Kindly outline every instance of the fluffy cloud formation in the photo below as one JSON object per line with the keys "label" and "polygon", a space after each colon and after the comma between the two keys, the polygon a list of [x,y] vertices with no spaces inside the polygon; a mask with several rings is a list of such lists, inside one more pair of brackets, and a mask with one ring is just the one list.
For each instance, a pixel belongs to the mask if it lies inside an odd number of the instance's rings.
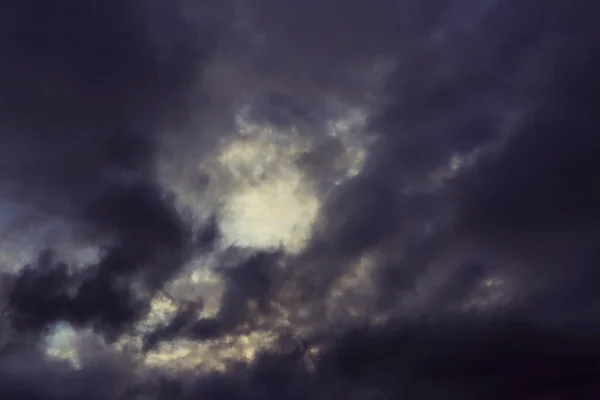
{"label": "fluffy cloud formation", "polygon": [[[600,341],[596,338],[598,197],[593,178],[599,169],[596,105],[598,55],[593,6],[583,2],[534,1],[344,1],[119,1],[50,3],[35,0],[1,6],[4,56],[0,62],[0,195],[23,210],[3,231],[0,339],[0,397],[10,399],[140,399],[369,398],[587,398],[600,393],[594,374],[600,366]],[[27,241],[37,241],[25,258],[9,252]]]}

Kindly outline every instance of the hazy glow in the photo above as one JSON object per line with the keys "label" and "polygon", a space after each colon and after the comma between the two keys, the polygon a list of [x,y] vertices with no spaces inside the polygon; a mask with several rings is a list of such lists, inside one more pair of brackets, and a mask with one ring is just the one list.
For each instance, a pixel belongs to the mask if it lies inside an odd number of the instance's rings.
{"label": "hazy glow", "polygon": [[242,132],[250,137],[233,141],[218,155],[218,164],[230,173],[232,184],[232,192],[223,200],[221,210],[221,228],[225,247],[234,243],[238,246],[265,249],[283,247],[289,254],[301,251],[310,234],[312,226],[319,210],[319,201],[302,172],[295,164],[296,158],[308,149],[308,145],[295,138],[277,141],[276,133],[267,127],[253,126],[238,120]]}
{"label": "hazy glow", "polygon": [[226,243],[234,243],[239,246],[263,249],[275,248],[281,245],[285,250],[291,253],[297,253],[301,251],[309,237],[312,225],[318,212],[319,203],[315,196],[303,192],[300,180],[288,181],[280,179],[254,187],[250,187],[235,194],[226,201],[223,210],[223,220],[221,228]]}
{"label": "hazy glow", "polygon": [[150,352],[145,359],[145,363],[148,367],[169,368],[199,372],[224,371],[233,362],[252,362],[259,350],[264,350],[275,345],[277,337],[274,332],[260,331],[255,331],[244,335],[230,335],[215,341],[196,342],[188,340],[179,340],[163,344],[155,351]]}
{"label": "hazy glow", "polygon": [[152,301],[150,305],[150,310],[145,320],[138,325],[138,329],[143,332],[146,331],[151,331],[162,324],[166,324],[176,315],[178,308],[174,300],[164,295],[157,295]]}
{"label": "hazy glow", "polygon": [[74,346],[74,343],[77,339],[78,333],[67,324],[58,324],[46,338],[46,357],[67,361],[77,368],[81,366],[81,361],[77,350]]}

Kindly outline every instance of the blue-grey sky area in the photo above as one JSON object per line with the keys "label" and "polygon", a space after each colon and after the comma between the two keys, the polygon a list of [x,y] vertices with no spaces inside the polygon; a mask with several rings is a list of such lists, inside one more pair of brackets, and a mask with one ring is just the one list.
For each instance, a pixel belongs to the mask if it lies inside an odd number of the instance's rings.
{"label": "blue-grey sky area", "polygon": [[600,273],[600,192],[596,189],[600,165],[600,36],[595,2],[547,0],[217,0],[19,0],[0,4],[0,400],[227,400],[594,399],[600,396]]}
{"label": "blue-grey sky area", "polygon": [[12,203],[8,202],[3,202],[1,203],[0,204],[0,225],[5,226],[15,215],[18,210],[18,206]]}

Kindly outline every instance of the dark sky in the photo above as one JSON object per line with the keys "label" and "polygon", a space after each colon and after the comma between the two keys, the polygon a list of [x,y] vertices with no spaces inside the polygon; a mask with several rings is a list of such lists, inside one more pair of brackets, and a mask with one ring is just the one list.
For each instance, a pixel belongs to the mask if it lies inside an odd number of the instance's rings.
{"label": "dark sky", "polygon": [[[524,0],[253,0],[87,0],[0,2],[0,195],[14,218],[1,235],[0,398],[9,400],[378,399],[593,399],[600,395],[597,373],[600,369],[600,246],[600,191],[597,186],[600,163],[600,37],[596,7],[592,1]],[[182,368],[172,359],[149,363],[167,349],[198,347],[197,368]],[[49,348],[58,328],[75,332],[65,345],[77,353],[77,363],[51,356]],[[222,296],[186,274],[201,263],[221,282]],[[166,297],[172,306],[171,317],[149,327],[145,325],[158,300]],[[4,250],[10,238],[21,233],[16,252],[29,252],[22,266]],[[271,225],[286,226],[290,212],[307,231],[275,234]],[[63,224],[40,239],[33,231],[50,221]],[[342,115],[361,115],[351,128],[341,128]],[[363,164],[352,171],[351,153],[363,151]],[[80,248],[94,248],[93,256],[74,257]],[[216,312],[199,313],[217,299]],[[260,336],[267,342],[240,350]]]}

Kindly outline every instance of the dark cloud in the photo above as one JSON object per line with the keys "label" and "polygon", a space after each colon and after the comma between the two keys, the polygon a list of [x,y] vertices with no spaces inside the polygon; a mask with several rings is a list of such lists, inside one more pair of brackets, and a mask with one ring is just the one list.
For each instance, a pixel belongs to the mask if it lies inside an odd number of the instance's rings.
{"label": "dark cloud", "polygon": [[[124,330],[129,328],[147,312],[152,296],[180,271],[183,264],[197,251],[204,251],[214,240],[215,225],[209,225],[199,233],[197,242],[191,232],[187,232],[172,215],[164,215],[164,219],[141,208],[150,197],[138,198],[137,208],[129,210],[122,220],[115,219],[117,212],[109,214],[113,222],[124,222],[124,226],[116,231],[122,235],[116,237],[117,243],[104,249],[98,262],[87,266],[70,266],[60,260],[50,251],[43,252],[36,261],[24,268],[9,286],[8,309],[17,329],[38,331],[57,322],[68,322],[77,327],[91,326],[111,339],[118,337]],[[130,223],[132,217],[140,217],[140,221]],[[127,201],[117,201],[120,206],[127,205]],[[163,205],[158,202],[160,211],[164,210]],[[142,226],[146,226],[142,232],[137,230]],[[110,211],[108,201],[104,206]],[[153,230],[151,223],[158,224]]]}
{"label": "dark cloud", "polygon": [[182,122],[202,73],[203,65],[209,59],[216,39],[209,20],[185,24],[179,15],[180,7],[157,7],[161,2],[149,3],[147,7],[139,7],[138,3],[100,2],[85,6],[73,1],[55,5],[35,0],[12,5],[2,4],[4,18],[2,46],[5,55],[0,66],[0,83],[2,87],[0,123],[1,128],[3,193],[51,210],[59,207],[61,212],[71,214],[74,207],[84,207],[91,194],[123,180],[148,179],[156,146],[156,136],[170,126]]}
{"label": "dark cloud", "polygon": [[[594,373],[600,368],[600,343],[597,338],[598,197],[593,178],[599,170],[596,105],[598,55],[593,6],[552,1],[461,1],[456,3],[397,1],[260,1],[249,4],[234,1],[198,6],[191,2],[116,2],[3,5],[5,57],[0,62],[0,193],[68,219],[85,240],[102,243],[99,260],[84,266],[68,265],[50,250],[15,275],[3,276],[0,364],[0,397],[10,399],[163,399],[446,398],[590,398],[600,392]],[[220,308],[213,319],[198,316],[207,301],[180,301],[175,317],[146,335],[143,352],[180,339],[212,343],[262,330],[278,337],[277,344],[250,362],[231,363],[225,371],[206,374],[131,372],[127,352],[120,359],[91,354],[80,370],[43,360],[41,338],[60,321],[99,333],[109,341],[119,338],[147,315],[153,295],[161,292],[191,257],[210,248],[219,235],[216,220],[200,231],[184,218],[155,177],[163,132],[191,126],[190,110],[202,103],[201,116],[230,115],[233,106],[250,92],[257,103],[255,118],[283,127],[303,124],[321,133],[330,99],[373,107],[368,127],[379,135],[362,174],[322,193],[327,195],[312,240],[300,255],[232,248],[233,261],[216,269],[226,284]],[[335,163],[330,159],[341,150],[328,138],[298,162],[316,180]],[[372,65],[384,59],[394,68],[377,92],[366,78]],[[448,169],[452,156],[461,168]]]}
{"label": "dark cloud", "polygon": [[[481,245],[496,254],[503,254],[528,264],[533,276],[547,284],[547,291],[541,297],[559,310],[570,309],[575,313],[589,313],[597,303],[595,294],[597,249],[594,243],[597,237],[598,217],[597,195],[593,187],[593,177],[600,166],[596,159],[599,143],[595,130],[598,123],[595,111],[597,103],[592,94],[598,89],[598,79],[592,71],[598,67],[597,47],[599,36],[593,32],[593,23],[577,6],[565,11],[564,15],[551,19],[556,26],[579,26],[562,34],[551,30],[552,45],[545,45],[536,64],[543,83],[535,92],[534,102],[530,105],[502,149],[483,160],[478,167],[468,173],[462,183],[458,212],[459,224]],[[550,72],[545,67],[552,64]]]}
{"label": "dark cloud", "polygon": [[99,262],[85,268],[66,265],[49,252],[43,254],[14,279],[7,305],[18,329],[39,330],[62,320],[78,326],[93,326],[110,335],[117,335],[142,315],[151,295],[178,272],[190,254],[214,239],[214,225],[202,231],[197,241],[191,228],[175,210],[175,206],[156,181],[155,170],[161,137],[165,131],[174,130],[189,118],[189,107],[201,88],[202,71],[217,42],[211,18],[196,18],[189,24],[182,13],[183,3],[167,7],[161,2],[141,3],[101,2],[85,5],[75,2],[56,4],[31,1],[12,5],[3,4],[3,59],[0,63],[0,137],[2,156],[0,193],[74,223],[78,234],[85,240],[102,243]]}
{"label": "dark cloud", "polygon": [[[159,398],[190,399],[200,397],[212,398],[249,399],[271,396],[287,399],[301,399],[314,396],[327,396],[331,398],[364,398],[383,399],[392,397],[415,398],[436,398],[441,395],[457,398],[487,397],[500,400],[510,396],[529,398],[552,396],[563,398],[595,395],[598,389],[595,374],[600,362],[596,329],[589,326],[553,326],[531,324],[512,314],[490,315],[449,315],[445,317],[399,321],[382,327],[360,327],[336,338],[336,344],[313,360],[305,345],[284,353],[264,353],[251,365],[222,373],[178,381],[167,377],[134,387],[123,393],[127,396],[147,394]],[[27,384],[3,380],[8,396],[24,392]],[[41,399],[55,398],[50,390],[43,393],[32,387],[26,391],[35,394]],[[60,374],[38,377],[39,388]],[[67,389],[83,397],[84,390],[77,384]],[[72,379],[92,372],[85,371],[63,379]]]}

